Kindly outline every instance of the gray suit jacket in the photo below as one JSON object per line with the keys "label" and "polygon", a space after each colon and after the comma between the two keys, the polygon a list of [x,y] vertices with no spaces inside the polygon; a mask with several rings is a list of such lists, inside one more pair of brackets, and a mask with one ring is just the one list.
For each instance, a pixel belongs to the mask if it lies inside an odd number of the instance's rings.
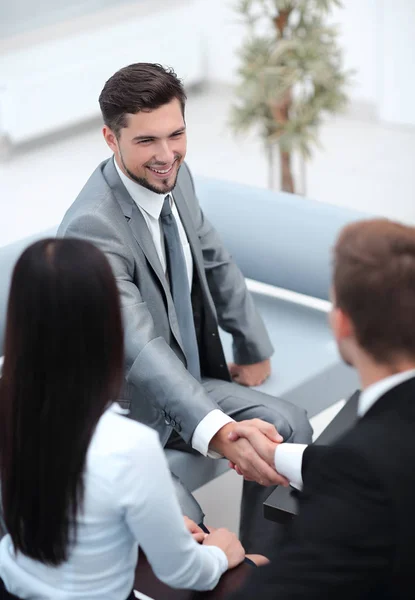
{"label": "gray suit jacket", "polygon": [[[58,236],[78,237],[90,240],[104,252],[110,263],[116,278],[121,298],[125,337],[126,382],[120,398],[121,405],[129,408],[131,417],[147,424],[159,432],[162,443],[166,443],[173,426],[185,441],[189,442],[197,425],[217,404],[205,391],[202,385],[188,373],[171,293],[151,236],[142,214],[122,183],[115,168],[113,159],[108,159],[96,169],[65,216],[58,230]],[[256,310],[241,273],[222,244],[215,230],[204,216],[196,197],[192,177],[185,163],[181,168],[173,196],[191,247],[194,263],[194,284],[199,292],[200,308],[199,321],[202,376],[230,381],[216,323],[233,335],[235,362],[248,365],[268,358],[273,350],[262,321]]]}

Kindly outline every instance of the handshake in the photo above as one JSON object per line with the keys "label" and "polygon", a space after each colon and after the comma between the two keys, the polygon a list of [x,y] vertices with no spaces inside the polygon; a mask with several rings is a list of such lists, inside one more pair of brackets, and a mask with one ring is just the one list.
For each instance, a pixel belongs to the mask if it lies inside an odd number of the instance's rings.
{"label": "handshake", "polygon": [[229,460],[230,467],[234,469],[248,481],[255,481],[261,485],[266,486],[281,485],[285,487],[289,486],[289,481],[275,469],[275,450],[284,440],[273,425],[260,419],[253,419],[240,422],[232,422],[221,428],[211,441],[211,447],[219,452]]}

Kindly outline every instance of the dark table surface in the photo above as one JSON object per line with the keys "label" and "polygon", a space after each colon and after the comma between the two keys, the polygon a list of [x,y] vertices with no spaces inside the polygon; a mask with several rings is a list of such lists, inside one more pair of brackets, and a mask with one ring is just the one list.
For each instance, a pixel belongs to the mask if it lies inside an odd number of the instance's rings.
{"label": "dark table surface", "polygon": [[140,552],[135,581],[135,589],[155,600],[219,600],[224,598],[243,584],[249,574],[254,567],[247,564],[243,563],[236,568],[225,573],[222,577],[217,587],[213,590],[209,592],[198,592],[187,590],[176,590],[169,587],[158,580],[155,576],[145,556]]}
{"label": "dark table surface", "polygon": [[[289,488],[277,487],[270,495],[264,503],[264,516],[268,519],[280,523],[285,523],[292,519],[297,512],[297,493],[295,489]],[[350,398],[314,443],[323,445],[331,443],[339,437],[353,425],[357,418],[357,408],[359,393],[357,390]]]}

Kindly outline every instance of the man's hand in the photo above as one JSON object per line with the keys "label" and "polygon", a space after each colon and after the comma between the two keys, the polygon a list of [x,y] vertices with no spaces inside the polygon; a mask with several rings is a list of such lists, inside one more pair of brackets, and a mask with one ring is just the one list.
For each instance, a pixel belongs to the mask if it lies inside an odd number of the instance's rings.
{"label": "man's hand", "polygon": [[185,525],[188,530],[192,535],[196,542],[201,543],[204,541],[208,534],[205,533],[194,521],[190,519],[186,516],[183,516]]}
{"label": "man's hand", "polygon": [[237,383],[248,387],[261,385],[271,374],[271,364],[269,359],[268,359],[258,363],[247,365],[240,365],[233,363],[228,364],[229,371],[233,381]]}
{"label": "man's hand", "polygon": [[281,435],[278,442],[275,435],[276,429],[272,424],[258,419],[253,419],[234,423],[232,430],[228,435],[229,439],[234,442],[241,438],[247,439],[260,457],[269,465],[274,466],[275,462],[275,450],[277,446],[282,440]]}
{"label": "man's hand", "polygon": [[[288,480],[276,472],[273,459],[268,463],[260,456],[248,440],[236,433],[236,437],[232,435],[238,423],[232,422],[221,428],[213,438],[210,445],[213,449],[224,455],[230,462],[233,469],[237,464],[237,472],[242,475],[246,480],[255,481],[264,486],[279,485],[288,486]],[[268,445],[267,456],[274,455],[276,445],[282,442],[283,440],[276,430],[274,426],[259,419],[252,419],[254,420],[242,422],[250,424],[248,434],[252,436],[251,428],[256,429],[258,434],[261,438],[261,447]],[[259,426],[268,433],[263,433]],[[240,432],[246,432],[243,428]]]}

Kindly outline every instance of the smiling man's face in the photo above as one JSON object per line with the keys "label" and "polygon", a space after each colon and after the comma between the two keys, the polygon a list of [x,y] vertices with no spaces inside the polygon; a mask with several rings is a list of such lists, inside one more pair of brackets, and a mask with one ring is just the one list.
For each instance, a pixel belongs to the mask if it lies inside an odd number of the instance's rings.
{"label": "smiling man's face", "polygon": [[141,111],[135,114],[127,114],[127,127],[121,128],[118,139],[109,127],[104,127],[103,133],[107,143],[114,152],[118,165],[128,177],[148,189],[156,193],[163,194],[169,193],[175,186],[180,165],[184,160],[186,153],[187,141],[185,124],[180,102],[174,98],[171,102],[151,111]]}

